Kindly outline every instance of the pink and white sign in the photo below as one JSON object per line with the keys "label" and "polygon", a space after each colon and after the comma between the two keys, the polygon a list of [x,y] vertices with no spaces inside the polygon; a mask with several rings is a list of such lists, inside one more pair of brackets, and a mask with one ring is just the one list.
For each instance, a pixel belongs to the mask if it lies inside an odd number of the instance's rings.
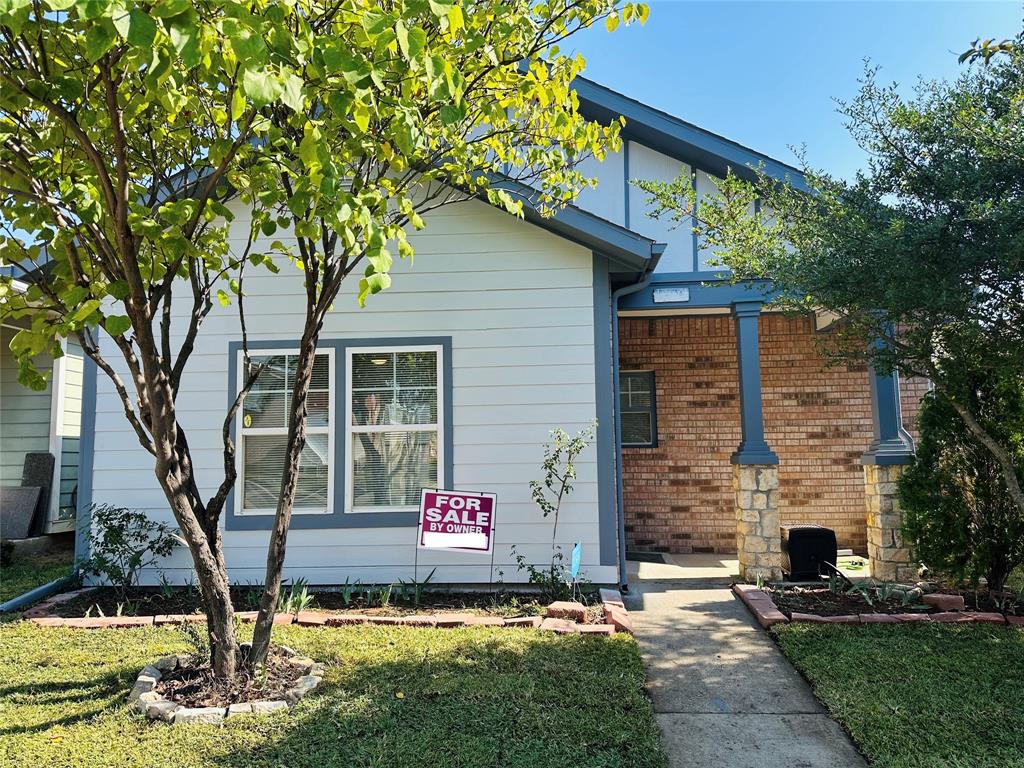
{"label": "pink and white sign", "polygon": [[487,493],[423,489],[421,496],[418,547],[424,549],[454,549],[488,554],[492,552],[496,495]]}

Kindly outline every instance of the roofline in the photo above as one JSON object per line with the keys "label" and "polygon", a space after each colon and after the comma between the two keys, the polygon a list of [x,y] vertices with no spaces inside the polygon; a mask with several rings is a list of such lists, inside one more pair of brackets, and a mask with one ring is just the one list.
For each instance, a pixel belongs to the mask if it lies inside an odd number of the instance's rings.
{"label": "roofline", "polygon": [[499,177],[492,180],[492,187],[508,191],[516,199],[523,203],[523,215],[526,221],[572,241],[606,257],[613,263],[631,272],[641,272],[657,262],[666,246],[629,229],[600,217],[572,204],[562,206],[549,215],[542,215],[537,198],[540,193],[534,188],[515,180]]}
{"label": "roofline", "polygon": [[756,179],[758,167],[771,177],[781,181],[787,181],[794,187],[806,192],[810,191],[803,173],[797,168],[617,92],[579,75],[572,83],[579,99],[581,112],[588,118],[608,124],[623,116],[627,121],[621,132],[624,138],[633,139],[654,149],[714,175],[725,176],[731,168],[734,174],[751,181]]}

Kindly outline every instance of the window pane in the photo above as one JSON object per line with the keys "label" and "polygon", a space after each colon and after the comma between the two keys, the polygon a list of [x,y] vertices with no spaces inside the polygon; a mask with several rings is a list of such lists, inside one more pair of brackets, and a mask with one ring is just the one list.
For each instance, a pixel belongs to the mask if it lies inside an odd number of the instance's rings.
{"label": "window pane", "polygon": [[353,503],[356,508],[405,506],[418,505],[422,488],[437,485],[437,433],[433,431],[394,431],[356,434],[352,436],[351,457],[353,464]]}
{"label": "window pane", "polygon": [[648,408],[651,404],[652,375],[646,372],[620,374],[621,404],[622,408]]}
{"label": "window pane", "polygon": [[243,427],[247,429],[252,428],[281,428],[285,427],[288,404],[285,392],[261,391],[253,390],[245,398],[243,406]]}
{"label": "window pane", "polygon": [[317,427],[328,426],[330,421],[329,416],[330,394],[328,391],[310,391],[307,396],[307,427]]}
{"label": "window pane", "polygon": [[314,363],[310,387],[310,390],[327,391],[330,383],[329,372],[329,356],[325,354],[317,354],[314,359]]}
{"label": "window pane", "polygon": [[437,353],[432,351],[422,351],[420,352],[407,352],[399,353],[397,357],[397,378],[399,387],[408,388],[437,387]]}
{"label": "window pane", "polygon": [[621,413],[622,425],[622,444],[649,444],[653,443],[650,414],[645,412]]}
{"label": "window pane", "polygon": [[394,353],[359,353],[352,355],[352,385],[354,389],[381,388],[389,388],[393,387],[394,365]]}
{"label": "window pane", "polygon": [[[244,460],[243,509],[276,510],[280,494],[287,439],[285,435],[249,435],[244,440]],[[309,435],[301,457],[295,504],[296,508],[326,509],[329,470],[328,435]]]}
{"label": "window pane", "polygon": [[265,364],[256,381],[251,391],[270,390],[284,390],[286,360],[285,356],[253,356],[251,360],[254,367]]}

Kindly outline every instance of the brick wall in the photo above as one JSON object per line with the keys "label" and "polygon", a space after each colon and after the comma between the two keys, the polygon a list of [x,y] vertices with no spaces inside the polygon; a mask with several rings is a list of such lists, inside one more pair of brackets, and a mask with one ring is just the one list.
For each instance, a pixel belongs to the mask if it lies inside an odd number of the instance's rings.
{"label": "brick wall", "polygon": [[[659,447],[624,449],[624,479],[627,544],[630,550],[676,552],[735,552],[735,529],[730,456],[740,441],[736,347],[731,316],[624,318],[620,319],[620,358],[622,369],[654,370],[657,393]],[[811,319],[772,314],[761,317],[760,330],[766,437],[780,458],[781,516],[782,522],[816,522],[835,529],[840,546],[863,552],[866,546],[864,483],[859,459],[872,439],[868,369],[863,365],[826,368],[815,348],[816,336]],[[904,415],[910,424],[922,389],[919,382],[904,387]]]}

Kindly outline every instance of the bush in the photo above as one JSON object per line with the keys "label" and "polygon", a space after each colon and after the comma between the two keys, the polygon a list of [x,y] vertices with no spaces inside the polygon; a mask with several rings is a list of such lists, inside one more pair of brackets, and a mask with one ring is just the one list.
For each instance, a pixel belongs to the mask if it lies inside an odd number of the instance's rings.
{"label": "bush", "polygon": [[89,532],[90,557],[78,566],[83,574],[102,577],[123,594],[130,588],[136,585],[139,571],[171,553],[175,547],[176,539],[171,528],[164,524],[152,521],[142,512],[105,504],[91,506],[92,525]]}
{"label": "bush", "polygon": [[[1002,590],[1010,573],[1024,561],[1024,517],[1009,495],[1000,467],[992,455],[967,429],[947,399],[938,393],[930,393],[925,399],[919,416],[920,438],[916,457],[900,478],[899,497],[904,513],[904,534],[918,561],[939,573],[961,582],[974,582],[980,577],[986,577],[990,590]],[[992,397],[999,407],[1015,410],[1016,404],[1001,397]]]}

